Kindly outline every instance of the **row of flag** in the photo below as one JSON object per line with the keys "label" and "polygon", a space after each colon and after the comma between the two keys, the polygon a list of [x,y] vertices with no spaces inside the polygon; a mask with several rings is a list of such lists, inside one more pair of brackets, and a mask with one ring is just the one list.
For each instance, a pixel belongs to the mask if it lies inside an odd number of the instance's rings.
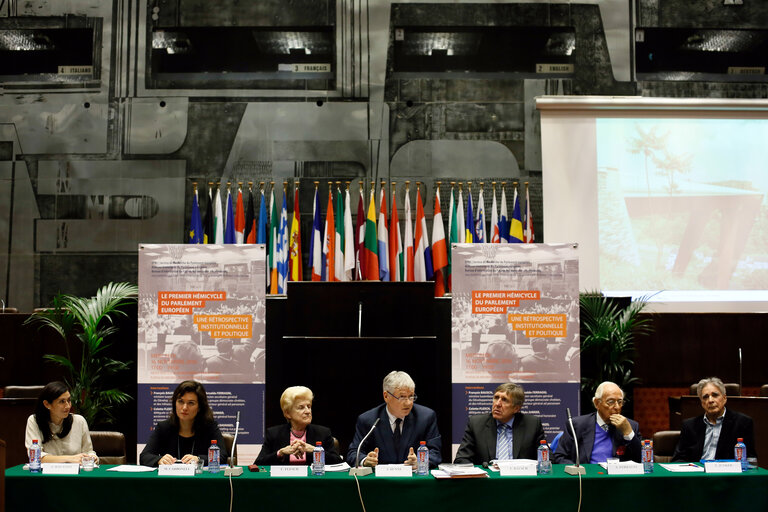
{"label": "row of flag", "polygon": [[[415,224],[411,208],[410,182],[406,181],[404,201],[404,228],[402,232],[397,206],[396,183],[392,182],[391,207],[387,208],[386,182],[381,182],[377,208],[375,188],[373,182],[367,202],[361,181],[357,206],[356,222],[353,227],[349,181],[343,195],[340,182],[336,182],[334,206],[333,182],[329,182],[325,220],[322,216],[318,181],[314,191],[312,232],[310,237],[309,258],[310,279],[316,281],[374,280],[379,281],[435,281],[435,296],[441,296],[450,290],[450,254],[447,243],[531,243],[535,241],[528,189],[526,182],[526,210],[522,212],[517,187],[514,183],[512,216],[508,216],[505,182],[501,188],[501,209],[497,208],[495,181],[493,185],[490,228],[487,232],[486,210],[482,187],[478,195],[477,206],[473,205],[471,187],[469,183],[465,214],[462,183],[451,183],[447,241],[440,201],[440,181],[436,186],[433,207],[431,245],[421,193],[421,184],[417,182]],[[206,209],[202,216],[197,187],[195,182],[188,243],[267,243],[268,257],[267,285],[270,293],[284,294],[288,280],[299,281],[304,280],[300,226],[298,180],[294,188],[293,209],[289,226],[287,206],[288,196],[288,182],[284,183],[282,206],[278,211],[273,183],[268,206],[263,183],[259,186],[259,213],[257,217],[252,186],[248,185],[246,202],[240,183],[234,198],[229,183],[225,192],[209,183]]]}

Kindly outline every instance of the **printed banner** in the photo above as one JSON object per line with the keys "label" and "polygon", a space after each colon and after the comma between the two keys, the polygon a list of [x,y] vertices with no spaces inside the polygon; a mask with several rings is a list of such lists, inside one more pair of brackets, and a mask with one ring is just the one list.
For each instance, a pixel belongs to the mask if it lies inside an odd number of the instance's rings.
{"label": "printed banner", "polygon": [[579,362],[579,298],[578,253],[574,244],[452,244],[452,360],[453,404],[452,441],[455,454],[470,415],[490,413],[494,388],[503,382],[512,382],[522,385],[525,391],[525,402],[521,412],[540,416],[550,442],[565,427],[566,407],[578,412],[580,375]]}
{"label": "printed banner", "polygon": [[142,449],[156,423],[168,418],[172,411],[171,396],[176,387],[182,380],[195,380],[204,384],[214,416],[223,433],[234,434],[236,414],[240,411],[240,430],[237,443],[240,462],[255,460],[263,440],[264,428],[265,351],[265,285],[266,253],[264,245],[215,245],[182,244],[154,245],[144,244],[139,246],[138,367],[138,452]]}

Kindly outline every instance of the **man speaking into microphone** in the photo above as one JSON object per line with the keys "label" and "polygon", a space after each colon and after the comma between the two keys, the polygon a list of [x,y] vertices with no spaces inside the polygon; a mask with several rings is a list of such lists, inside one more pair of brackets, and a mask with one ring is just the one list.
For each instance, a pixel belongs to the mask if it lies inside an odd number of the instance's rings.
{"label": "man speaking into microphone", "polygon": [[407,464],[416,468],[417,463],[416,452],[420,441],[425,441],[429,451],[430,467],[437,467],[441,462],[441,437],[438,430],[436,414],[432,409],[416,404],[415,383],[407,373],[400,371],[392,371],[383,380],[383,393],[384,403],[360,415],[357,420],[354,438],[348,449],[347,461],[350,466],[356,467],[356,454],[360,443],[378,419],[379,423],[360,449],[360,453],[365,455],[360,465],[373,467],[379,464]]}
{"label": "man speaking into microphone", "polygon": [[[625,401],[623,391],[614,382],[605,381],[597,387],[593,400],[596,412],[573,418],[573,424],[576,435],[576,441],[579,445],[579,464],[606,462],[607,458],[616,457],[623,461],[641,462],[641,437],[638,423],[620,414]],[[553,455],[553,461],[558,464],[572,464],[576,462],[576,451],[573,437],[570,428],[566,428]]]}

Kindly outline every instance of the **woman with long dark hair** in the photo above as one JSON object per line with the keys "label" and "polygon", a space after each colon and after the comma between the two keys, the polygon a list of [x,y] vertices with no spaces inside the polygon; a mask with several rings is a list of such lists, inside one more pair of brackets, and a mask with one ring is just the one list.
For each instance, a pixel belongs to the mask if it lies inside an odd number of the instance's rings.
{"label": "woman with long dark hair", "polygon": [[41,462],[63,462],[80,463],[83,456],[88,455],[95,456],[86,420],[80,415],[71,413],[71,395],[67,385],[62,382],[55,381],[46,385],[37,400],[35,413],[28,418],[26,427],[25,440],[25,445],[28,451],[32,444],[33,440],[37,439],[41,447]]}
{"label": "woman with long dark hair", "polygon": [[151,434],[140,456],[140,464],[152,467],[179,462],[187,464],[195,463],[202,458],[207,465],[208,448],[215,439],[220,449],[220,462],[226,463],[228,455],[225,444],[217,423],[213,418],[213,413],[209,405],[204,387],[198,382],[190,380],[179,383],[172,397],[172,411],[168,419],[157,424]]}

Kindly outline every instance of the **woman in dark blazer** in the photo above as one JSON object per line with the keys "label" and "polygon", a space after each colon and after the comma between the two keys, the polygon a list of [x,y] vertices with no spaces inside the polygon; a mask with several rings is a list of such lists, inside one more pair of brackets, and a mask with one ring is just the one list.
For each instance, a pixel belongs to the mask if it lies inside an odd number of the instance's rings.
{"label": "woman in dark blazer", "polygon": [[312,460],[312,454],[316,442],[321,442],[325,451],[325,464],[336,464],[342,461],[334,443],[330,428],[311,424],[312,418],[312,403],[314,396],[309,388],[302,386],[292,386],[285,390],[280,399],[280,404],[288,423],[271,427],[266,430],[264,443],[255,463],[259,465],[287,465],[291,464],[306,465],[310,464]]}
{"label": "woman in dark blazer", "polygon": [[179,463],[192,464],[201,459],[207,464],[208,447],[212,444],[212,440],[216,440],[220,450],[220,463],[226,463],[228,455],[223,438],[208,402],[206,392],[202,384],[195,381],[184,381],[178,385],[171,399],[172,411],[168,419],[157,424],[151,434],[139,458],[141,465],[153,467],[160,465]]}

